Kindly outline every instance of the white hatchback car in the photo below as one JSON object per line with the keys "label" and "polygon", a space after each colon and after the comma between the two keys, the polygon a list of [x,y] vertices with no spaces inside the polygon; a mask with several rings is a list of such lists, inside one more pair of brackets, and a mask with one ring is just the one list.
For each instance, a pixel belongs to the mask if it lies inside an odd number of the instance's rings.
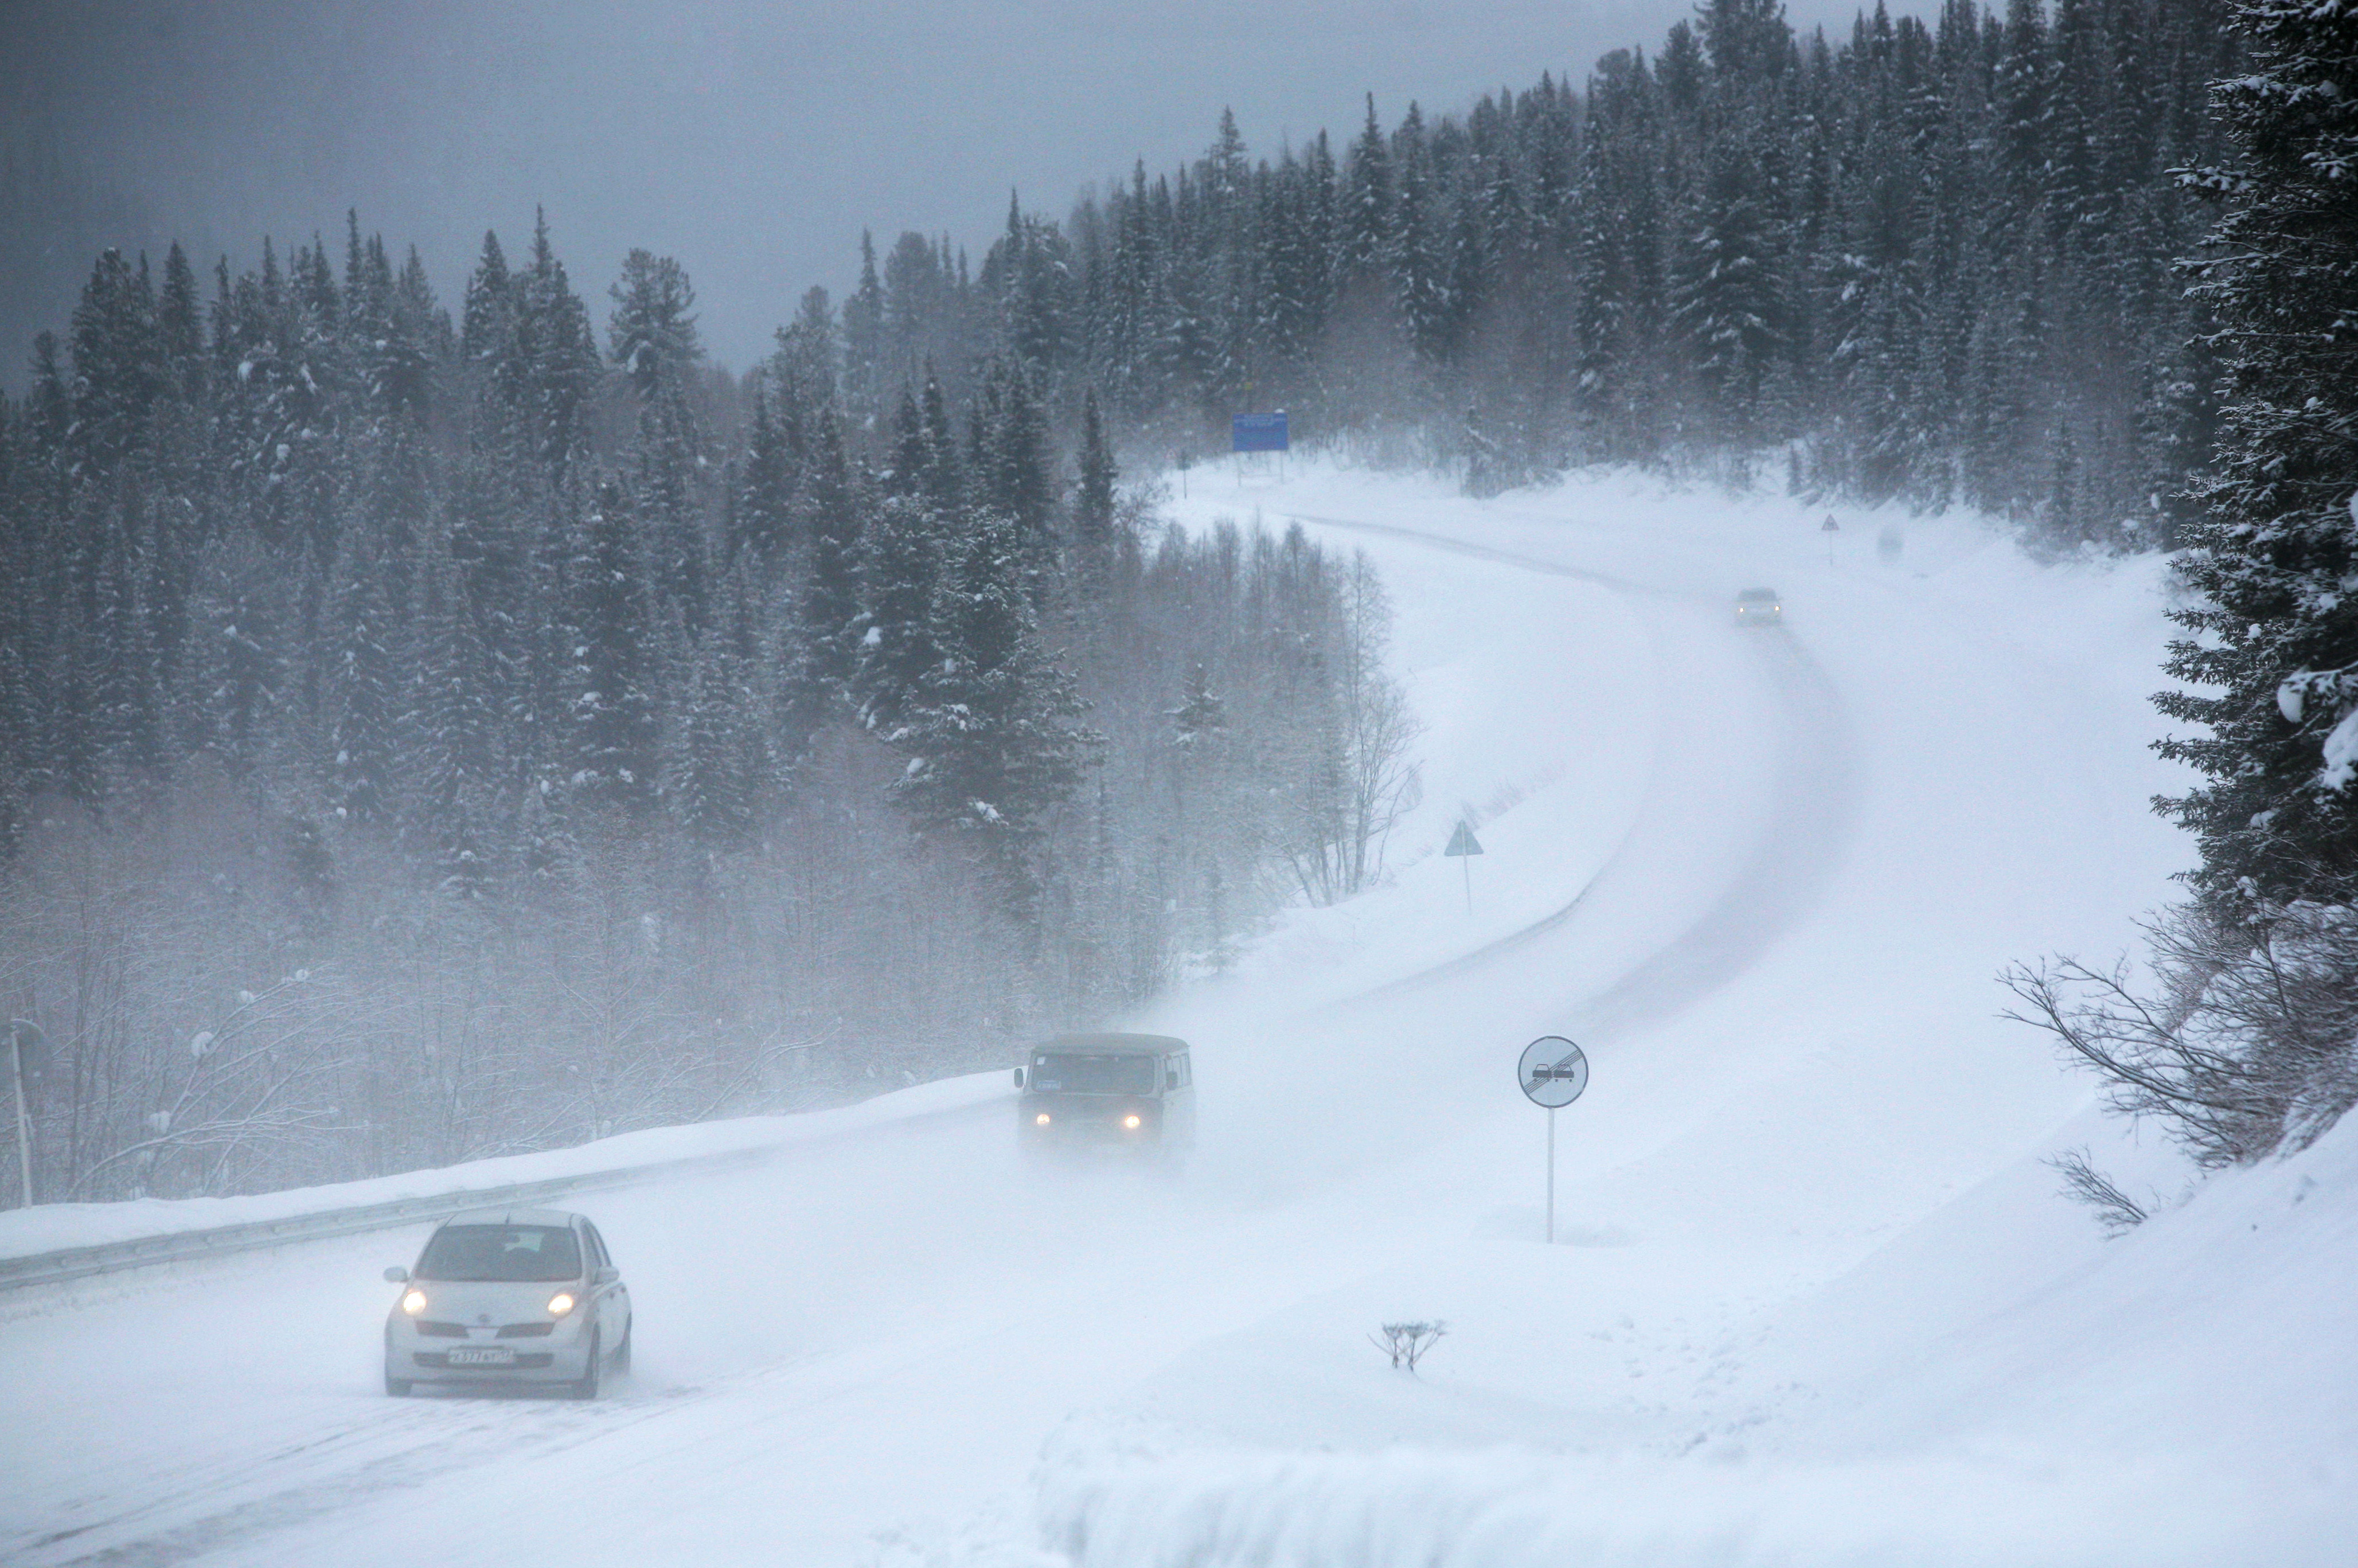
{"label": "white hatchback car", "polygon": [[384,1278],[406,1287],[390,1312],[385,1331],[386,1393],[405,1397],[416,1384],[555,1387],[577,1398],[596,1399],[604,1372],[627,1370],[631,1357],[633,1316],[629,1295],[595,1226],[579,1215],[550,1209],[471,1211],[447,1218],[429,1238],[414,1269],[390,1268]]}

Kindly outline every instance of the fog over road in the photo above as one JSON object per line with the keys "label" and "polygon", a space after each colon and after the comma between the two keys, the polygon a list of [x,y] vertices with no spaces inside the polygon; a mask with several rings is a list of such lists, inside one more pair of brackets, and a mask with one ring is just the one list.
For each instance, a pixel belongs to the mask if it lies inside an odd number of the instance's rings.
{"label": "fog over road", "polygon": [[[1855,784],[1853,744],[1839,693],[1801,642],[1779,629],[1741,637],[1775,697],[1773,742],[1767,770],[1729,784],[1762,804],[1765,815],[1749,850],[1697,923],[1571,1011],[1580,1027],[1620,1031],[1675,1011],[1736,974],[1821,895],[1847,844]],[[1639,884],[1628,896],[1640,898],[1651,866],[1693,835],[1697,812],[1671,782],[1724,767],[1717,728],[1705,724],[1666,726],[1651,765],[1647,804],[1605,865],[1559,910],[1476,950],[1379,989],[1379,996],[1464,976],[1550,934],[1582,912],[1617,874]],[[1715,633],[1729,620],[1726,595],[1715,588],[1701,594],[1673,577],[1651,585],[1414,528],[1295,514],[1296,520],[1343,532],[1400,539],[1543,575],[1585,581],[1633,597],[1650,611],[1646,620],[1653,659],[1683,659],[1690,666],[1662,682],[1672,692],[1714,685],[1726,645]]]}
{"label": "fog over road", "polygon": [[[1022,1169],[1007,1099],[783,1153],[761,1165],[584,1197],[623,1266],[641,1317],[635,1372],[602,1402],[382,1396],[376,1379],[383,1265],[412,1258],[423,1232],[331,1240],[0,1307],[0,1557],[14,1564],[610,1562],[843,1563],[1016,1549],[1033,1533],[1022,1501],[1043,1453],[1189,1439],[1339,1449],[1514,1443],[1553,1454],[1663,1455],[1754,1399],[1741,1358],[1695,1349],[1844,1270],[2085,1101],[2031,1050],[1953,1057],[1941,1029],[1984,1030],[1991,958],[2028,939],[2018,890],[2070,841],[2162,874],[2161,838],[2115,821],[2120,797],[2149,782],[2023,765],[2060,734],[2134,721],[2032,646],[2001,643],[1907,579],[1804,573],[1815,540],[1599,517],[1577,502],[1434,503],[1427,490],[1314,477],[1292,490],[1209,501],[1368,545],[1398,601],[1400,657],[1427,723],[1429,806],[1401,829],[1397,882],[1348,907],[1288,921],[1230,974],[1194,982],[1138,1023],[1193,1041],[1204,1134],[1184,1177]],[[1575,1030],[1596,1065],[1589,1099],[1564,1115],[1566,1247],[1535,1247],[1538,1121],[1509,1081],[1524,1039]],[[1429,1394],[1372,1378],[1357,1333],[1395,1307],[1453,1318]],[[1457,868],[1431,855],[1464,801],[1484,819],[1475,915],[1461,914]],[[1787,629],[1739,631],[1726,605],[1755,580],[1788,590]],[[1909,991],[1829,996],[1828,975],[1914,973]],[[2038,812],[2052,822],[2004,843],[1969,841],[1983,820]],[[2135,897],[2111,886],[2059,912],[2081,928]],[[1836,1082],[1885,1108],[1874,1126],[1823,1093]],[[1537,1323],[1563,1351],[1539,1368],[1520,1349]],[[1710,511],[1690,497],[1656,504],[1682,524]]]}

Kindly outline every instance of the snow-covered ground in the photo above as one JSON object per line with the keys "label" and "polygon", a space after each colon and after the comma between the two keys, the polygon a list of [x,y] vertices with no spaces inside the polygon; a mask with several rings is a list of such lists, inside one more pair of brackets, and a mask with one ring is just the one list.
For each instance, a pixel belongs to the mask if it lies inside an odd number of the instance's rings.
{"label": "snow-covered ground", "polygon": [[[412,1233],[326,1241],[7,1305],[0,1329],[0,1561],[313,1564],[323,1562],[1228,1565],[1621,1563],[2342,1564],[2358,1530],[2358,1127],[2288,1161],[2206,1184],[2090,1109],[2092,1088],[2001,1011],[2000,967],[2049,951],[2121,952],[2186,851],[2144,802],[2180,782],[2148,753],[2165,582],[2157,561],[2037,567],[1973,524],[1813,510],[1609,477],[1475,503],[1438,484],[1309,466],[1283,485],[1197,470],[1181,515],[1303,525],[1377,557],[1399,610],[1396,658],[1424,720],[1425,801],[1393,838],[1391,883],[1340,908],[1289,915],[1235,966],[1137,1022],[1194,1041],[1204,1140],[1184,1181],[1027,1176],[996,1113],[871,1114],[856,1134],[784,1141],[769,1161],[584,1197],[631,1276],[642,1325],[634,1379],[601,1404],[383,1397],[375,1386],[381,1268],[415,1249]],[[1543,1032],[1582,1040],[1594,1077],[1559,1122],[1559,1246],[1541,1243],[1543,1119],[1515,1089],[1515,1054]],[[2109,1244],[2039,1161],[2076,1144],[2162,1201],[2153,1222]],[[1416,1378],[1392,1371],[1366,1341],[1379,1323],[1412,1316],[1452,1325]],[[1783,631],[1732,627],[1733,594],[1756,584],[1783,590]],[[1467,870],[1438,851],[1465,816],[1487,851]],[[1887,524],[1907,534],[1897,562],[1875,548]]]}

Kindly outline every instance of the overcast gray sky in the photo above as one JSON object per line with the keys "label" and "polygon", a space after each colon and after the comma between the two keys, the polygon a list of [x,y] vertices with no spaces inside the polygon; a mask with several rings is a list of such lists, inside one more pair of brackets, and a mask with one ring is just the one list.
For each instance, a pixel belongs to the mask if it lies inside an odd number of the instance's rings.
{"label": "overcast gray sky", "polygon": [[[859,232],[946,231],[979,256],[1003,218],[1008,189],[1060,216],[1078,189],[1143,159],[1156,170],[1200,152],[1228,105],[1257,153],[1357,124],[1367,91],[1390,124],[1413,97],[1432,113],[1459,110],[1485,89],[1532,83],[1543,70],[1580,76],[1607,49],[1658,42],[1686,0],[1395,0],[1390,4],[938,3],[935,0],[722,5],[708,0],[0,0],[0,120],[18,142],[34,126],[135,206],[107,237],[152,248],[177,234],[200,252],[250,260],[261,236],[338,235],[347,205],[396,245],[417,243],[449,300],[488,225],[514,251],[528,238],[535,202],[546,203],[559,251],[603,319],[604,289],[632,245],[677,255],[697,282],[707,340],[723,362],[744,367],[811,282],[839,291],[853,278]],[[1848,26],[1855,0],[1788,0],[1796,26]],[[5,384],[21,384],[22,345],[5,342]]]}

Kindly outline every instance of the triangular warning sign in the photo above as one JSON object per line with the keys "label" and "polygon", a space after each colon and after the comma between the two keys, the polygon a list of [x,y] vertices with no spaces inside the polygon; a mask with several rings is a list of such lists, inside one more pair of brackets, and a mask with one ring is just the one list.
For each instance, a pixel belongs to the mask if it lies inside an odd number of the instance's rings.
{"label": "triangular warning sign", "polygon": [[1461,857],[1480,855],[1485,852],[1466,823],[1461,821],[1444,850],[1444,857]]}

